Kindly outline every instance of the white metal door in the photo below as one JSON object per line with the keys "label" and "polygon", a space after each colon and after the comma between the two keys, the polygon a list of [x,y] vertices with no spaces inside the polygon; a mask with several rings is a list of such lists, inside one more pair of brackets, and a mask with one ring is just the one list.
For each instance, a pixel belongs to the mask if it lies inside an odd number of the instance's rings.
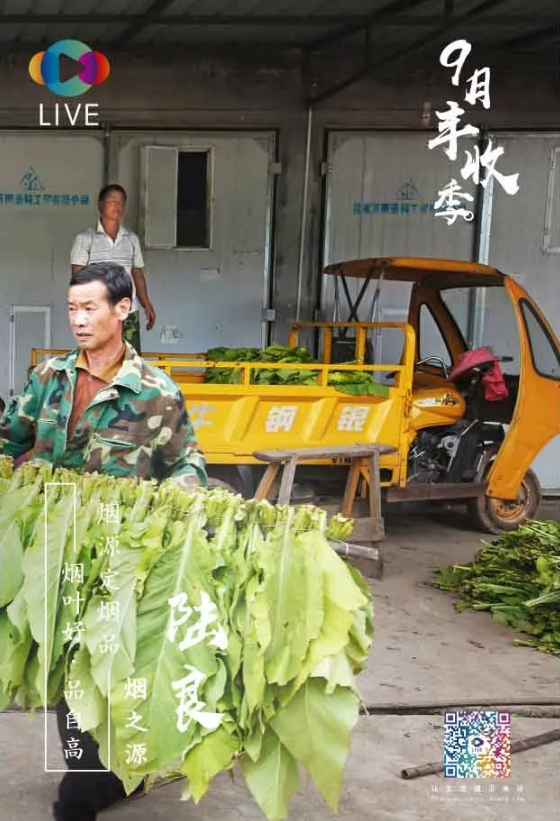
{"label": "white metal door", "polygon": [[30,348],[48,348],[51,344],[51,310],[49,306],[36,306],[12,305],[10,309],[9,383],[9,398],[20,394],[27,381],[27,375],[30,363]]}
{"label": "white metal door", "polygon": [[[474,235],[473,223],[458,219],[450,227],[444,219],[434,217],[433,207],[440,191],[453,177],[457,177],[459,165],[451,163],[441,149],[429,150],[427,144],[432,134],[400,134],[361,132],[331,132],[328,147],[326,216],[324,254],[325,264],[376,256],[412,256],[449,258],[463,260],[472,259]],[[408,305],[408,290],[404,284],[384,283],[381,293],[378,318],[398,315]],[[331,318],[335,295],[331,277],[322,277],[322,308],[325,318]],[[359,314],[361,320],[371,320],[369,300]],[[473,184],[461,180],[463,190],[474,196]],[[359,282],[350,283],[353,298],[359,292]],[[464,140],[465,146],[470,147],[470,140]]]}
{"label": "white metal door", "polygon": [[[97,195],[103,179],[103,138],[81,133],[49,133],[43,132],[0,132],[0,350],[7,352],[0,360],[0,395],[7,396],[11,386],[9,367],[10,305],[49,306],[51,310],[52,345],[57,348],[75,348],[68,321],[66,303],[70,272],[70,251],[75,234],[97,223]],[[17,340],[16,386],[20,370],[19,361],[25,359],[28,366],[30,348],[37,345],[36,317],[25,316]]]}
{"label": "white metal door", "polygon": [[[150,296],[158,316],[157,333],[143,335],[144,350],[166,351],[171,333],[180,334],[174,350],[202,351],[214,346],[260,346],[266,339],[265,310],[268,306],[271,220],[275,141],[273,134],[231,132],[200,134],[122,133],[115,136],[119,178],[129,192],[128,219],[132,227],[138,226],[150,245],[145,252],[147,279]],[[211,201],[210,248],[174,248],[175,227],[169,224],[174,218],[176,152],[189,151],[209,151]],[[142,220],[143,181],[152,187],[148,213]],[[158,181],[150,170],[157,167],[159,171]]]}

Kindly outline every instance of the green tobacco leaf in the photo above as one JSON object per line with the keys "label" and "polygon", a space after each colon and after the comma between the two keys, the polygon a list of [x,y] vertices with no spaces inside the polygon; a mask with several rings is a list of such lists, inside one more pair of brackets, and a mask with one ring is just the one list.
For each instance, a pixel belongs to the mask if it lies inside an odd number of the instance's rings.
{"label": "green tobacco leaf", "polygon": [[560,591],[556,590],[551,591],[543,594],[535,598],[524,602],[524,606],[528,608],[533,608],[545,604],[553,604],[557,606],[557,608],[560,603]]}
{"label": "green tobacco leaf", "polygon": [[373,382],[363,382],[359,381],[354,383],[349,382],[337,383],[331,385],[331,381],[329,378],[329,384],[339,392],[350,395],[363,396],[374,396],[385,397],[389,396],[389,387]]}
{"label": "green tobacco leaf", "polygon": [[[180,765],[186,753],[201,740],[204,730],[217,729],[221,721],[215,705],[221,696],[214,686],[217,676],[224,680],[224,668],[216,657],[217,647],[211,645],[211,638],[201,639],[187,648],[180,649],[181,642],[200,617],[199,611],[192,611],[188,619],[175,607],[175,620],[183,618],[184,624],[177,627],[174,640],[170,635],[171,598],[185,595],[184,604],[185,608],[202,607],[202,595],[211,596],[214,559],[208,548],[202,528],[204,510],[201,496],[187,518],[183,532],[175,531],[175,542],[170,543],[147,578],[142,598],[138,604],[135,678],[146,680],[147,696],[130,697],[124,682],[111,690],[111,721],[116,733],[113,768],[123,781],[141,775],[173,769]],[[126,751],[136,744],[145,744],[146,760],[127,763]],[[135,727],[131,720],[133,711],[139,717]]]}
{"label": "green tobacco leaf", "polygon": [[366,668],[369,651],[371,647],[374,633],[374,608],[370,586],[357,569],[348,564],[346,566],[352,578],[366,599],[366,603],[354,615],[354,619],[349,636],[349,642],[345,651],[355,675]]}
{"label": "green tobacco leaf", "polygon": [[243,629],[244,642],[243,663],[242,669],[243,675],[244,700],[249,715],[262,704],[267,683],[265,675],[265,652],[270,643],[271,631],[268,608],[266,598],[263,594],[257,578],[253,577],[247,586],[247,596],[246,617]]}
{"label": "green tobacco leaf", "polygon": [[[69,665],[66,680],[66,685],[70,680],[73,684],[73,688],[67,688],[67,702],[70,708],[80,714],[80,730],[85,731],[91,731],[103,725],[107,720],[107,702],[94,680],[91,669],[91,657],[85,646],[81,646],[75,653]],[[77,700],[74,695],[74,689],[83,692],[83,696]]]}
{"label": "green tobacco leaf", "polygon": [[268,728],[264,735],[260,757],[256,762],[247,756],[240,759],[245,779],[252,794],[268,821],[280,821],[288,816],[290,800],[299,787],[299,778],[297,768],[297,763],[272,729]]}
{"label": "green tobacco leaf", "polygon": [[324,538],[320,538],[317,533],[310,533],[308,545],[313,550],[317,567],[322,573],[325,592],[329,600],[339,607],[351,612],[355,611],[367,605],[371,598],[371,594],[362,579],[361,586],[357,580],[358,576],[330,546]]}
{"label": "green tobacco leaf", "polygon": [[[100,576],[110,587],[110,592],[106,587],[103,595],[93,595],[90,599],[84,616],[85,644],[91,656],[92,674],[98,688],[106,697],[109,675],[113,686],[133,673],[136,650],[136,596],[135,592],[136,568],[139,558],[138,551],[128,550],[121,548],[115,553]],[[108,651],[108,646],[115,643],[119,646],[116,652]]]}
{"label": "green tobacco leaf", "polygon": [[297,691],[311,676],[321,662],[330,657],[335,656],[348,644],[348,636],[353,623],[353,614],[339,607],[325,596],[323,607],[324,617],[320,632],[317,638],[310,642],[308,650],[305,657],[302,661],[297,676],[279,695],[280,703],[285,704],[294,696]]}
{"label": "green tobacco leaf", "polygon": [[14,699],[17,691],[24,681],[25,669],[32,645],[32,638],[28,628],[22,634],[12,623],[6,610],[1,610],[0,615],[0,646],[2,650],[0,665],[0,710],[10,706]]}
{"label": "green tobacco leaf", "polygon": [[343,651],[322,660],[314,669],[312,673],[312,677],[321,678],[327,681],[326,690],[327,694],[333,693],[337,687],[342,687],[352,689],[357,693],[355,680],[352,667],[345,653]]}
{"label": "green tobacco leaf", "polygon": [[23,547],[20,535],[20,528],[18,522],[14,519],[8,527],[0,533],[0,564],[2,571],[0,578],[0,606],[4,607],[13,601],[23,583],[24,574],[22,565],[23,557]]}
{"label": "green tobacco leaf", "polygon": [[286,526],[276,528],[261,553],[261,563],[264,573],[263,590],[255,595],[257,599],[262,596],[268,607],[271,629],[271,640],[265,652],[265,671],[268,682],[284,684],[297,676],[311,641],[319,635],[323,614],[321,578],[314,565],[313,557],[302,542],[301,536],[290,530],[290,520],[294,511],[289,510]]}
{"label": "green tobacco leaf", "polygon": [[[128,747],[126,751],[119,748],[118,737],[118,728],[112,719],[110,722],[106,721],[101,724],[91,733],[98,744],[98,757],[104,768],[111,772],[116,773],[123,784],[126,795],[130,795],[144,780],[145,773],[136,773],[125,764],[127,752],[132,752],[132,746]],[[155,771],[151,771],[152,776]]]}
{"label": "green tobacco leaf", "polygon": [[14,600],[2,614],[7,617],[4,626],[6,630],[5,641],[0,642],[2,662],[0,666],[2,680],[5,675],[9,675],[11,681],[18,686],[23,683],[25,675],[25,666],[33,645],[33,641],[28,620],[27,609],[22,589],[21,588]]}
{"label": "green tobacco leaf", "polygon": [[2,482],[6,482],[8,487],[11,483],[13,475],[13,462],[11,458],[5,455],[0,455],[0,478]]}
{"label": "green tobacco leaf", "polygon": [[[371,606],[371,593],[357,572],[353,572],[318,533],[311,532],[301,535],[305,538],[307,549],[313,557],[316,573],[320,576],[323,589],[323,619],[319,635],[310,644],[297,676],[292,684],[280,696],[282,703],[286,703],[317,668],[323,662],[330,657],[335,657],[353,641],[350,637],[353,626],[363,624],[363,617],[358,613]],[[371,641],[371,632],[363,637],[363,645],[353,647],[353,663],[357,665],[365,662]],[[334,664],[319,668],[327,672],[332,672],[332,677],[324,675],[329,679],[331,686],[347,682],[346,673],[338,666]]]}
{"label": "green tobacco leaf", "polygon": [[368,654],[372,643],[373,629],[373,608],[365,607],[356,613],[354,619],[349,635],[349,641],[345,649],[345,653],[352,666],[353,671],[355,675],[365,669],[367,665]]}
{"label": "green tobacco leaf", "polygon": [[13,600],[22,585],[24,576],[22,564],[23,554],[23,548],[21,533],[28,517],[37,515],[35,503],[41,489],[41,484],[39,480],[35,480],[31,485],[25,485],[2,495],[0,506],[0,566],[2,570],[0,577],[0,606],[5,606]]}
{"label": "green tobacco leaf", "polygon": [[[19,486],[13,484],[2,493],[2,504],[0,510],[0,522],[10,522],[18,513],[23,511],[35,501],[42,489],[41,477],[37,475],[37,470],[34,468],[29,482]],[[20,481],[23,477],[17,477]]]}
{"label": "green tobacco leaf", "polygon": [[32,635],[39,646],[38,660],[40,669],[37,685],[44,688],[44,677],[58,661],[58,654],[54,653],[56,624],[62,571],[65,561],[69,560],[73,549],[72,534],[75,507],[72,487],[58,487],[58,498],[51,498],[49,493],[46,528],[38,528],[35,541],[24,553],[23,562],[24,577],[23,590]]}
{"label": "green tobacco leaf", "polygon": [[39,675],[41,671],[41,667],[39,663],[39,650],[37,645],[33,645],[25,667],[24,678],[24,682],[16,694],[16,702],[24,709],[30,710],[32,713],[44,704],[43,691],[44,693],[44,677]]}
{"label": "green tobacco leaf", "polygon": [[[75,538],[78,551],[83,547],[87,549],[82,554],[91,552],[93,546],[101,536],[103,532],[104,525],[99,523],[96,519],[99,512],[100,501],[102,497],[102,488],[98,486],[94,486],[90,488],[84,487],[84,483],[88,483],[86,477],[81,477],[78,499],[78,508],[76,514],[76,533]],[[88,497],[86,502],[83,497],[86,493]]]}
{"label": "green tobacco leaf", "polygon": [[337,812],[342,783],[343,768],[349,751],[351,730],[358,718],[358,698],[352,691],[339,687],[331,694],[326,693],[326,682],[320,679],[310,679],[299,690],[292,700],[277,712],[270,722],[271,727],[294,758],[308,770],[320,792],[333,810]]}
{"label": "green tobacco leaf", "polygon": [[261,720],[259,721],[255,721],[252,730],[243,737],[243,752],[256,762],[260,756],[263,742],[264,725]]}
{"label": "green tobacco leaf", "polygon": [[197,804],[207,791],[212,778],[219,773],[228,769],[232,766],[235,755],[239,748],[239,740],[222,725],[215,731],[205,736],[185,757],[182,769],[189,780],[189,789],[191,797]]}
{"label": "green tobacco leaf", "polygon": [[[433,584],[458,593],[462,600],[455,605],[458,612],[469,608],[478,611],[490,610],[494,620],[511,628],[533,635],[556,637],[556,648],[558,644],[559,625],[556,621],[558,610],[560,579],[560,563],[558,559],[558,546],[560,542],[560,524],[552,522],[527,522],[514,532],[503,534],[492,543],[483,542],[471,565],[439,569]],[[555,652],[555,643],[543,639],[527,644],[545,652]]]}

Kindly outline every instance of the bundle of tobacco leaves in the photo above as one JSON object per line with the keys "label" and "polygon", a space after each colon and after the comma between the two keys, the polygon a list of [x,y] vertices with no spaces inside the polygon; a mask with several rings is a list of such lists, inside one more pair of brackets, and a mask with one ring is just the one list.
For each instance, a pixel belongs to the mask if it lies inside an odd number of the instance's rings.
{"label": "bundle of tobacco leaves", "polygon": [[[311,364],[316,362],[305,348],[300,346],[291,348],[275,344],[263,349],[251,348],[229,348],[221,347],[208,350],[205,355],[208,362],[246,362],[281,363],[293,367],[275,368],[254,368],[251,372],[251,384],[270,385],[286,385],[317,386],[319,372],[315,370],[297,368],[298,364]],[[328,376],[328,385],[345,394],[354,395],[389,396],[389,388],[376,382],[374,373],[358,368],[357,370],[331,371]],[[242,367],[213,367],[206,369],[205,382],[217,384],[239,384],[242,378]]]}
{"label": "bundle of tobacco leaves", "polygon": [[531,639],[514,641],[514,645],[529,646],[554,655],[560,655],[560,524],[552,521],[543,522],[529,521],[514,532],[507,532],[491,543],[484,542],[471,564],[438,569],[434,582],[435,586],[456,592],[462,600],[456,605],[457,609],[488,610],[496,621],[529,635]]}
{"label": "bundle of tobacco leaves", "polygon": [[169,480],[163,483],[72,472],[40,461],[27,462],[14,472],[11,458],[0,457],[0,642],[0,709],[16,702],[28,710],[58,704],[63,694],[81,729],[90,732],[99,743],[101,762],[119,776],[130,793],[146,777],[149,784],[161,776],[181,775],[187,778],[184,798],[201,799],[214,776],[238,762],[254,798],[270,821],[285,817],[298,786],[298,767],[306,767],[329,806],[336,810],[341,790],[343,768],[360,703],[354,676],[364,668],[373,633],[371,594],[362,577],[335,553],[328,541],[347,537],[349,521],[335,517],[327,524],[325,512],[310,505],[294,507],[245,500],[222,489],[185,492]]}

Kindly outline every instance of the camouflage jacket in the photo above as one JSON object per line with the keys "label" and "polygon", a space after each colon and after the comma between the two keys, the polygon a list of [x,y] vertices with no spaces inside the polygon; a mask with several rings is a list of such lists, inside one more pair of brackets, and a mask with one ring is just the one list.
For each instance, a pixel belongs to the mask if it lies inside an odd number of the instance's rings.
{"label": "camouflage jacket", "polygon": [[80,471],[106,473],[115,476],[136,476],[140,478],[162,480],[169,477],[187,483],[197,478],[201,484],[206,484],[205,462],[197,444],[180,389],[163,371],[149,364],[127,343],[124,359],[119,371],[108,385],[99,391],[79,419],[72,438],[68,442],[67,433],[77,378],[76,362],[79,348],[68,355],[51,358],[36,367],[20,397],[12,400],[0,421],[0,452],[15,458],[33,448],[33,458],[42,458],[58,466]]}

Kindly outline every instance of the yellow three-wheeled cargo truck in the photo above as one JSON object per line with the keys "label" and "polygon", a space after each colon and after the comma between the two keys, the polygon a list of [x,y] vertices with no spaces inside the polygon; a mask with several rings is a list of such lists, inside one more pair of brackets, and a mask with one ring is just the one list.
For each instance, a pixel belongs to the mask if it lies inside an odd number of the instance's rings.
{"label": "yellow three-wheeled cargo truck", "polygon": [[[466,500],[474,523],[493,533],[513,529],[534,514],[540,501],[539,482],[530,467],[542,448],[560,432],[560,345],[545,317],[530,296],[514,279],[489,266],[474,263],[422,258],[375,258],[330,265],[324,273],[342,282],[351,309],[349,322],[297,323],[292,327],[289,345],[297,347],[302,331],[316,335],[319,364],[297,365],[298,370],[317,372],[316,384],[253,384],[252,375],[257,369],[294,368],[291,364],[256,362],[209,362],[200,354],[143,354],[179,383],[209,467],[255,465],[254,451],[380,442],[397,450],[381,458],[381,480],[388,501]],[[376,289],[377,311],[381,284],[408,301],[407,322],[358,322],[358,303],[369,284]],[[328,384],[333,371],[358,369],[373,373],[384,395],[349,395]],[[240,368],[238,384],[215,384],[204,381],[208,368]],[[359,281],[358,299],[352,302],[348,283]],[[33,350],[32,363],[55,351]],[[347,348],[346,363],[340,361],[341,342]],[[488,386],[498,379],[500,390],[489,393]]]}

